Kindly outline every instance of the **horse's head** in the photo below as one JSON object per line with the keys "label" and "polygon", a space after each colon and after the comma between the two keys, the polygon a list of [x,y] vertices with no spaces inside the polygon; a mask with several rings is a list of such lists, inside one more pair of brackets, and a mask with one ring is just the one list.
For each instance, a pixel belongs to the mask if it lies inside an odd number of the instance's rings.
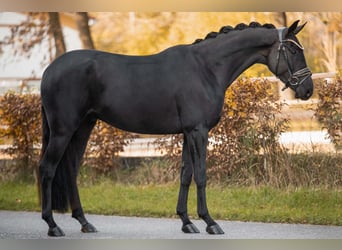
{"label": "horse's head", "polygon": [[289,87],[295,92],[295,97],[304,100],[309,99],[313,93],[313,82],[311,76],[311,70],[307,67],[304,55],[304,49],[295,36],[304,28],[305,24],[298,26],[299,21],[295,21],[289,28],[284,28],[278,29],[278,41],[274,44],[268,57],[268,67],[285,85],[285,89]]}

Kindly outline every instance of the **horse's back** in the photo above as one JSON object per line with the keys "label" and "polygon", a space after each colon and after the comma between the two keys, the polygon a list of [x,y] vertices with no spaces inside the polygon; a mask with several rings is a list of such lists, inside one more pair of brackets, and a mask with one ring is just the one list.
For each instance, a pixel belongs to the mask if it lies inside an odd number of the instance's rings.
{"label": "horse's back", "polygon": [[173,132],[177,132],[180,128],[176,106],[175,90],[157,80],[160,76],[156,67],[158,58],[127,56],[114,54],[93,50],[79,50],[66,53],[51,63],[44,73],[41,86],[41,93],[43,106],[49,114],[59,120],[73,116],[83,117],[89,113],[94,113],[96,117],[125,130],[143,133],[150,127],[156,133],[163,133],[168,124],[172,123]]}

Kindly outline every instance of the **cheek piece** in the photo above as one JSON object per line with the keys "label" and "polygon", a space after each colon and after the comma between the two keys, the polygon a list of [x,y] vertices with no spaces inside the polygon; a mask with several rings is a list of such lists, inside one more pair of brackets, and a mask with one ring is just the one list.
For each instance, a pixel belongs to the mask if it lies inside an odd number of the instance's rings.
{"label": "cheek piece", "polygon": [[277,58],[277,64],[275,74],[280,80],[280,76],[278,75],[278,71],[280,60],[282,54],[284,58],[287,65],[287,68],[289,76],[288,79],[283,79],[281,80],[285,83],[285,87],[282,89],[283,91],[289,87],[294,86],[298,86],[302,84],[306,79],[312,75],[312,73],[308,67],[306,67],[295,72],[293,72],[292,67],[289,60],[287,51],[287,47],[286,43],[291,43],[296,45],[299,49],[304,50],[303,46],[291,39],[283,39],[283,30],[286,28],[281,28],[283,29],[278,29],[279,43]]}

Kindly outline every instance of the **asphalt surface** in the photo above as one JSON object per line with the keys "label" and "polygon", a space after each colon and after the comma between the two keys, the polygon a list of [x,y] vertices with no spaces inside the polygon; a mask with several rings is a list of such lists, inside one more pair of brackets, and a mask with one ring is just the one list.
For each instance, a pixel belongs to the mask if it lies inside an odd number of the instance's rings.
{"label": "asphalt surface", "polygon": [[[263,223],[241,222],[221,221],[217,221],[225,232],[223,235],[210,235],[205,232],[205,222],[198,220],[193,220],[194,224],[198,227],[201,232],[197,234],[184,234],[181,230],[181,223],[179,219],[143,218],[131,217],[93,215],[86,215],[89,221],[100,231],[96,233],[86,234],[80,232],[80,226],[77,221],[71,218],[70,214],[54,214],[57,223],[63,230],[66,235],[63,239],[342,239],[342,226],[323,226],[309,225],[287,224]],[[24,212],[0,211],[0,239],[42,239],[51,238],[47,236],[47,226],[43,220],[41,220],[40,213],[34,212]]]}

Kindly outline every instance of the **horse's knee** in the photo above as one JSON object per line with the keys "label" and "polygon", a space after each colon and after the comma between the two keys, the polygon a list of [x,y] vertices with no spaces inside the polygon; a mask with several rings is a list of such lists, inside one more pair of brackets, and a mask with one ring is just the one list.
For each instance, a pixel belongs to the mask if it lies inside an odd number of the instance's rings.
{"label": "horse's knee", "polygon": [[196,174],[194,179],[197,187],[197,189],[205,189],[206,187],[206,177],[205,173],[200,175]]}
{"label": "horse's knee", "polygon": [[181,180],[181,185],[185,187],[189,187],[191,183],[192,177],[186,178],[182,177]]}
{"label": "horse's knee", "polygon": [[189,165],[185,165],[185,163],[184,162],[181,170],[181,180],[180,178],[181,185],[186,186],[190,186],[192,179],[193,174],[192,167]]}

